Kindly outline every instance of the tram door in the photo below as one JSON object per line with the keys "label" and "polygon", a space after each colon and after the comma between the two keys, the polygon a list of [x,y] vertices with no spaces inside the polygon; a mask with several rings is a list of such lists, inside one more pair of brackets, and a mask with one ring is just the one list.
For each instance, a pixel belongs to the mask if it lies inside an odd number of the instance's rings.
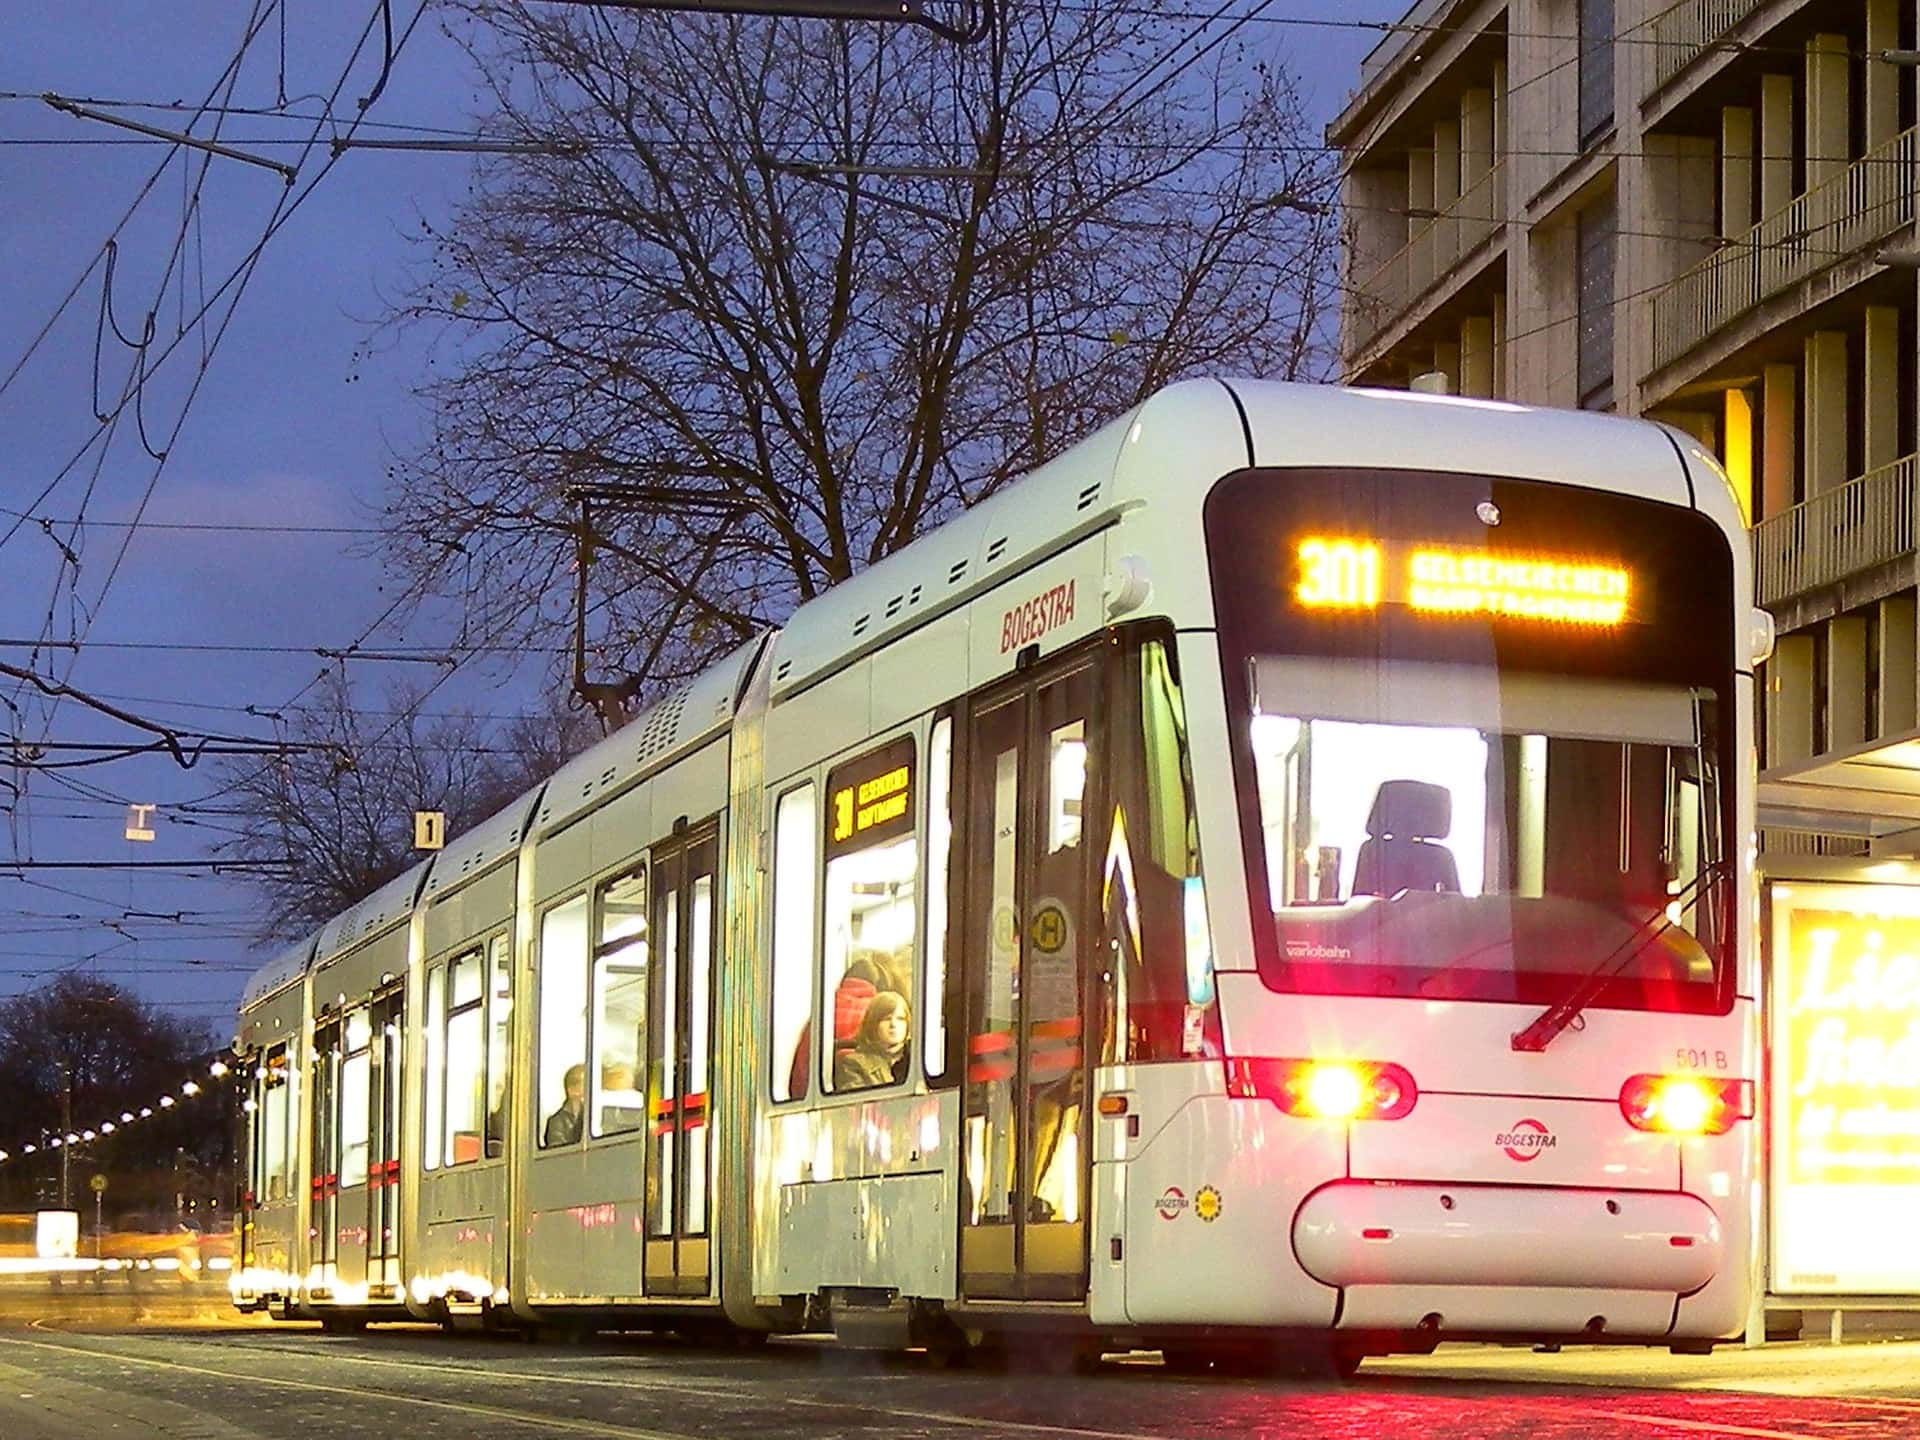
{"label": "tram door", "polygon": [[371,1298],[386,1299],[399,1297],[400,1130],[404,1007],[403,992],[395,987],[375,997],[372,1003],[372,1069],[368,1187],[368,1244],[367,1277]]}
{"label": "tram door", "polygon": [[1097,653],[989,695],[973,707],[966,774],[963,958],[967,1039],[963,1123],[965,1157],[961,1214],[961,1280],[968,1296],[1071,1299],[1085,1295],[1087,1279],[1086,1220],[1088,1197],[1088,966],[1094,950],[1093,861],[1085,835],[1103,783],[1096,718]]}
{"label": "tram door", "polygon": [[309,1261],[324,1288],[330,1289],[337,1278],[339,1230],[340,1153],[339,1106],[338,1102],[343,1063],[343,1023],[338,1015],[315,1027],[310,1091],[311,1121],[309,1237]]}
{"label": "tram door", "polygon": [[645,1288],[652,1295],[703,1296],[710,1293],[711,1128],[709,1122],[713,982],[719,935],[718,832],[711,826],[687,839],[655,847],[652,932],[655,939],[649,1089],[650,1134],[645,1206]]}

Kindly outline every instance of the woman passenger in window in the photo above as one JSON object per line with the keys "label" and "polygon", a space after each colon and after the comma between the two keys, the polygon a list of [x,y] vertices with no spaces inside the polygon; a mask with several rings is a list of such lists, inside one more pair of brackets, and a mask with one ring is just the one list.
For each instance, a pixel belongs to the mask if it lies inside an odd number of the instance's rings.
{"label": "woman passenger in window", "polygon": [[908,1067],[909,1008],[906,999],[895,991],[882,991],[867,1005],[853,1047],[837,1056],[834,1073],[836,1091],[885,1086],[905,1078]]}

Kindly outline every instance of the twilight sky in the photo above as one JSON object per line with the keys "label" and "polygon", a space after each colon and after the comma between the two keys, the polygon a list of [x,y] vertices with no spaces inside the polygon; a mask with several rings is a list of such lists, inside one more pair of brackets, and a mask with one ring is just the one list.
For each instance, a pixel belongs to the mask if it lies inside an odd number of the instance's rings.
{"label": "twilight sky", "polygon": [[[373,322],[418,259],[408,235],[445,214],[467,181],[473,156],[349,149],[327,171],[329,131],[313,121],[233,113],[220,124],[221,143],[298,168],[296,181],[238,160],[177,152],[126,131],[52,110],[38,96],[197,105],[220,81],[262,0],[70,0],[9,11],[0,48],[0,538],[0,663],[55,674],[142,717],[223,734],[271,737],[273,722],[245,710],[281,711],[329,664],[316,649],[434,650],[449,644],[459,617],[435,614],[369,631],[391,600],[370,547],[389,457],[422,431],[410,388],[428,363],[422,345],[375,332]],[[37,986],[63,967],[89,968],[226,1035],[242,980],[265,957],[252,947],[246,883],[188,872],[45,868],[45,862],[177,861],[202,857],[230,828],[210,762],[188,771],[157,755],[23,776],[7,766],[6,737],[65,744],[145,738],[67,698],[54,707],[0,674],[0,997]],[[356,64],[348,65],[376,3],[285,0],[283,89],[281,14],[269,14],[240,65],[228,104],[314,117],[338,84],[334,113],[350,118],[378,80],[383,43],[377,19]],[[1379,32],[1338,22],[1397,20],[1403,7],[1378,0],[1276,0],[1266,14],[1336,24],[1248,26],[1249,37],[1299,76],[1317,127],[1343,102]],[[403,47],[361,137],[419,137],[424,126],[471,132],[479,104],[463,57],[428,12]],[[429,708],[517,709],[539,681],[546,659],[470,658],[437,689]],[[426,685],[444,673],[434,665],[354,662],[349,672],[370,705],[389,679]],[[249,256],[277,217],[215,350],[201,363],[237,289],[216,300],[205,327],[192,318]],[[124,840],[125,805],[157,804],[152,844]],[[180,127],[187,112],[115,107],[114,112],[164,129]],[[144,385],[130,387],[149,310],[154,314]],[[115,238],[111,314],[102,317],[106,241]],[[392,0],[397,33],[413,18],[415,0]],[[109,430],[94,419],[138,389]],[[33,651],[42,635],[83,647]],[[86,759],[86,752],[48,751],[46,760]]]}

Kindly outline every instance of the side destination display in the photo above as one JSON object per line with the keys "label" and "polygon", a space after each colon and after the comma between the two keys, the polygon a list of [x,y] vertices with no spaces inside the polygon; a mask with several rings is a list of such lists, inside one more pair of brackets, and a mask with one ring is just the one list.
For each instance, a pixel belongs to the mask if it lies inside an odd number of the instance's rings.
{"label": "side destination display", "polygon": [[911,831],[913,825],[914,748],[911,736],[904,736],[878,750],[835,768],[828,777],[828,856],[866,847]]}

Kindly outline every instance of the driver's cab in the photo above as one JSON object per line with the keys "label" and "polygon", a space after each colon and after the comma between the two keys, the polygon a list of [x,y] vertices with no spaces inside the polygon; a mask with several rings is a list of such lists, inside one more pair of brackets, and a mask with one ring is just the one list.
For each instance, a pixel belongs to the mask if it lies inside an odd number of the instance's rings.
{"label": "driver's cab", "polygon": [[[1712,698],[1683,687],[1406,662],[1367,664],[1263,656],[1255,662],[1257,703],[1251,734],[1278,964],[1311,967],[1333,989],[1457,998],[1525,998],[1536,986],[1512,981],[1517,972],[1579,972],[1666,918],[1671,932],[1636,954],[1632,972],[1666,983],[1711,975],[1709,953],[1726,927],[1702,900],[1700,880],[1718,853]],[[1309,697],[1312,712],[1289,715],[1284,699]]]}

